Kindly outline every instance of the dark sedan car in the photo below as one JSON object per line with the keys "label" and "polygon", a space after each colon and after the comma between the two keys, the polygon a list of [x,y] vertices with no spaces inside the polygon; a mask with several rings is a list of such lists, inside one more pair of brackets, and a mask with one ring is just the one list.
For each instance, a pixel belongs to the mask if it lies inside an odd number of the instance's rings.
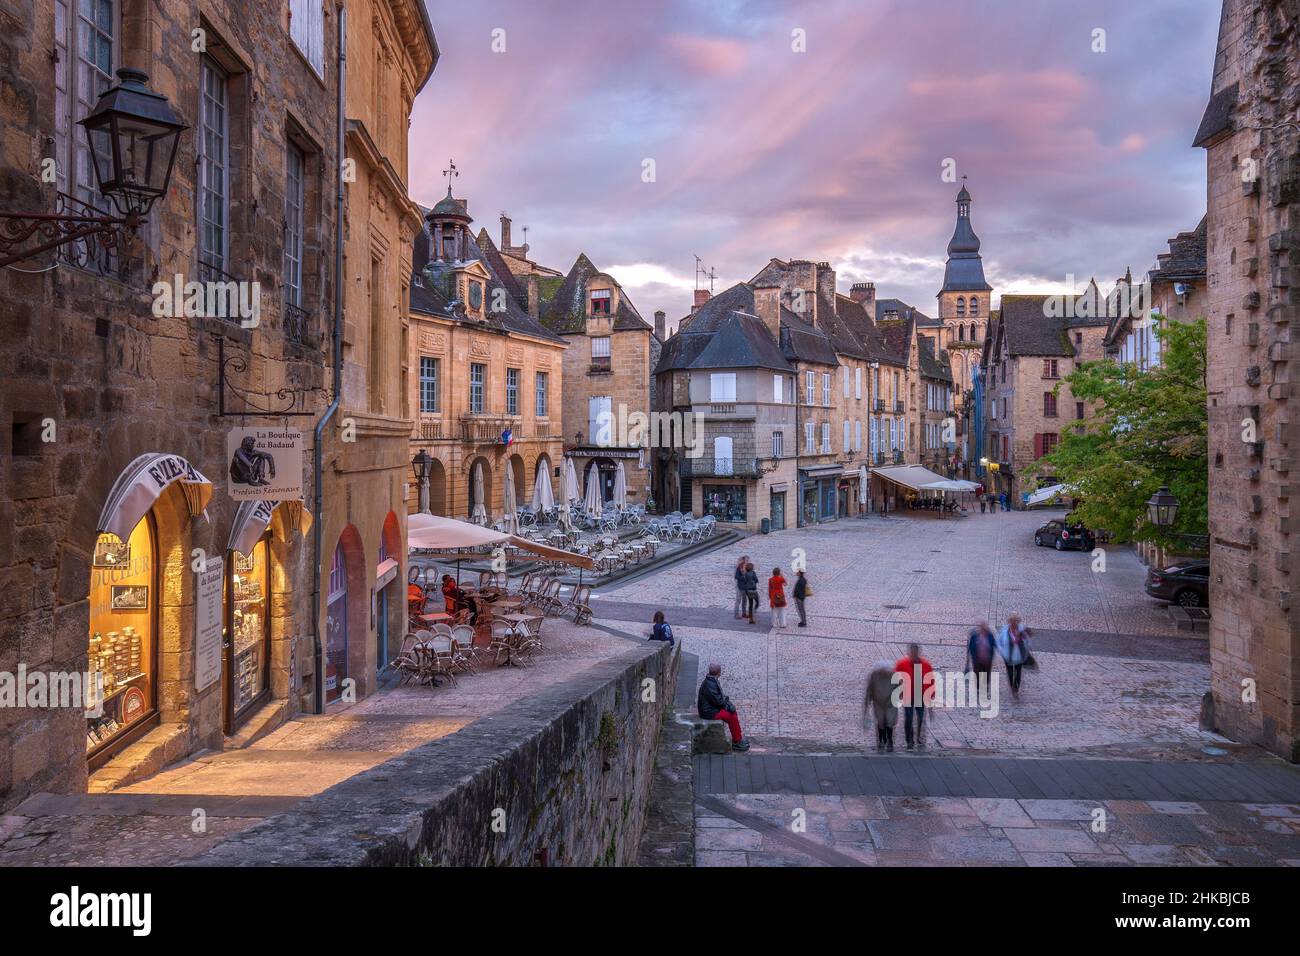
{"label": "dark sedan car", "polygon": [[1201,559],[1183,562],[1160,570],[1149,568],[1145,588],[1146,592],[1153,597],[1175,603],[1183,607],[1200,608],[1208,606],[1209,562]]}
{"label": "dark sedan car", "polygon": [[1035,531],[1034,538],[1035,544],[1041,547],[1050,546],[1059,551],[1070,549],[1090,551],[1095,547],[1096,541],[1092,531],[1077,523],[1069,523],[1060,519],[1054,519],[1043,524]]}

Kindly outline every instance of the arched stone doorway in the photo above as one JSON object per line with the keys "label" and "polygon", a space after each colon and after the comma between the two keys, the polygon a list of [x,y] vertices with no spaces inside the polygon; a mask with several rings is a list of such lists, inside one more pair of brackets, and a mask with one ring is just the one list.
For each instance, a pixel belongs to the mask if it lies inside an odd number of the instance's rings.
{"label": "arched stone doorway", "polygon": [[430,513],[441,516],[448,516],[448,487],[446,470],[442,461],[434,458],[430,467],[429,480],[429,503]]}
{"label": "arched stone doorway", "polygon": [[365,563],[365,550],[360,535],[355,526],[349,524],[340,535],[334,551],[327,587],[326,629],[325,699],[327,704],[338,700],[349,686],[355,687],[355,675],[362,671],[366,653],[365,638],[368,632],[368,609]]}

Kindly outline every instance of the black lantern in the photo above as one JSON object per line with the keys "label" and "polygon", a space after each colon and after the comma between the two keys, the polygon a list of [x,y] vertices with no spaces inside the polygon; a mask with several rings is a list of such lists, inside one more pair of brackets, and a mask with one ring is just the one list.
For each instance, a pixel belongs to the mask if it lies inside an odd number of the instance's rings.
{"label": "black lantern", "polygon": [[425,449],[420,449],[412,461],[413,474],[418,484],[422,484],[428,479],[433,461]]}
{"label": "black lantern", "polygon": [[1172,526],[1175,520],[1179,506],[1179,502],[1166,486],[1162,485],[1158,490],[1147,502],[1148,517],[1152,524],[1164,528]]}
{"label": "black lantern", "polygon": [[119,83],[105,91],[90,114],[79,122],[85,129],[100,193],[112,201],[119,213],[129,221],[137,221],[147,215],[154,201],[166,193],[172,173],[180,134],[189,127],[180,121],[165,96],[148,89],[148,75],[138,70],[124,68],[118,70]]}

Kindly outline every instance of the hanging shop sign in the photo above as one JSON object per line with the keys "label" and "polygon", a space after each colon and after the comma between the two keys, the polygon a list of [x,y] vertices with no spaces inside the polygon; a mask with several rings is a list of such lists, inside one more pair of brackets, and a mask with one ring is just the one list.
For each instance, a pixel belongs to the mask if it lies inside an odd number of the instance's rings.
{"label": "hanging shop sign", "polygon": [[230,497],[238,501],[264,500],[275,501],[290,498],[302,498],[304,493],[303,470],[303,434],[300,430],[269,427],[232,428],[228,433],[227,452]]}
{"label": "hanging shop sign", "polygon": [[218,680],[221,675],[224,614],[222,597],[225,577],[223,558],[209,557],[203,570],[198,573],[195,619],[195,692],[201,692]]}

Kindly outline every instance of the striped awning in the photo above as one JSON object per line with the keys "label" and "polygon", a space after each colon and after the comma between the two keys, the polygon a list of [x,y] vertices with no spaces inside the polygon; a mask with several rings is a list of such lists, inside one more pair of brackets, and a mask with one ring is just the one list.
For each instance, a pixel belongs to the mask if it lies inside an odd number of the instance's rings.
{"label": "striped awning", "polygon": [[305,535],[312,525],[312,514],[301,499],[281,501],[248,500],[241,503],[235,517],[228,545],[228,549],[248,556],[267,528],[278,506],[281,510],[284,523],[288,529],[296,529]]}
{"label": "striped awning", "polygon": [[213,494],[212,483],[184,457],[160,453],[147,453],[136,458],[118,477],[108,497],[97,523],[97,532],[112,534],[125,541],[139,522],[168,487],[179,481],[191,517],[202,515]]}

